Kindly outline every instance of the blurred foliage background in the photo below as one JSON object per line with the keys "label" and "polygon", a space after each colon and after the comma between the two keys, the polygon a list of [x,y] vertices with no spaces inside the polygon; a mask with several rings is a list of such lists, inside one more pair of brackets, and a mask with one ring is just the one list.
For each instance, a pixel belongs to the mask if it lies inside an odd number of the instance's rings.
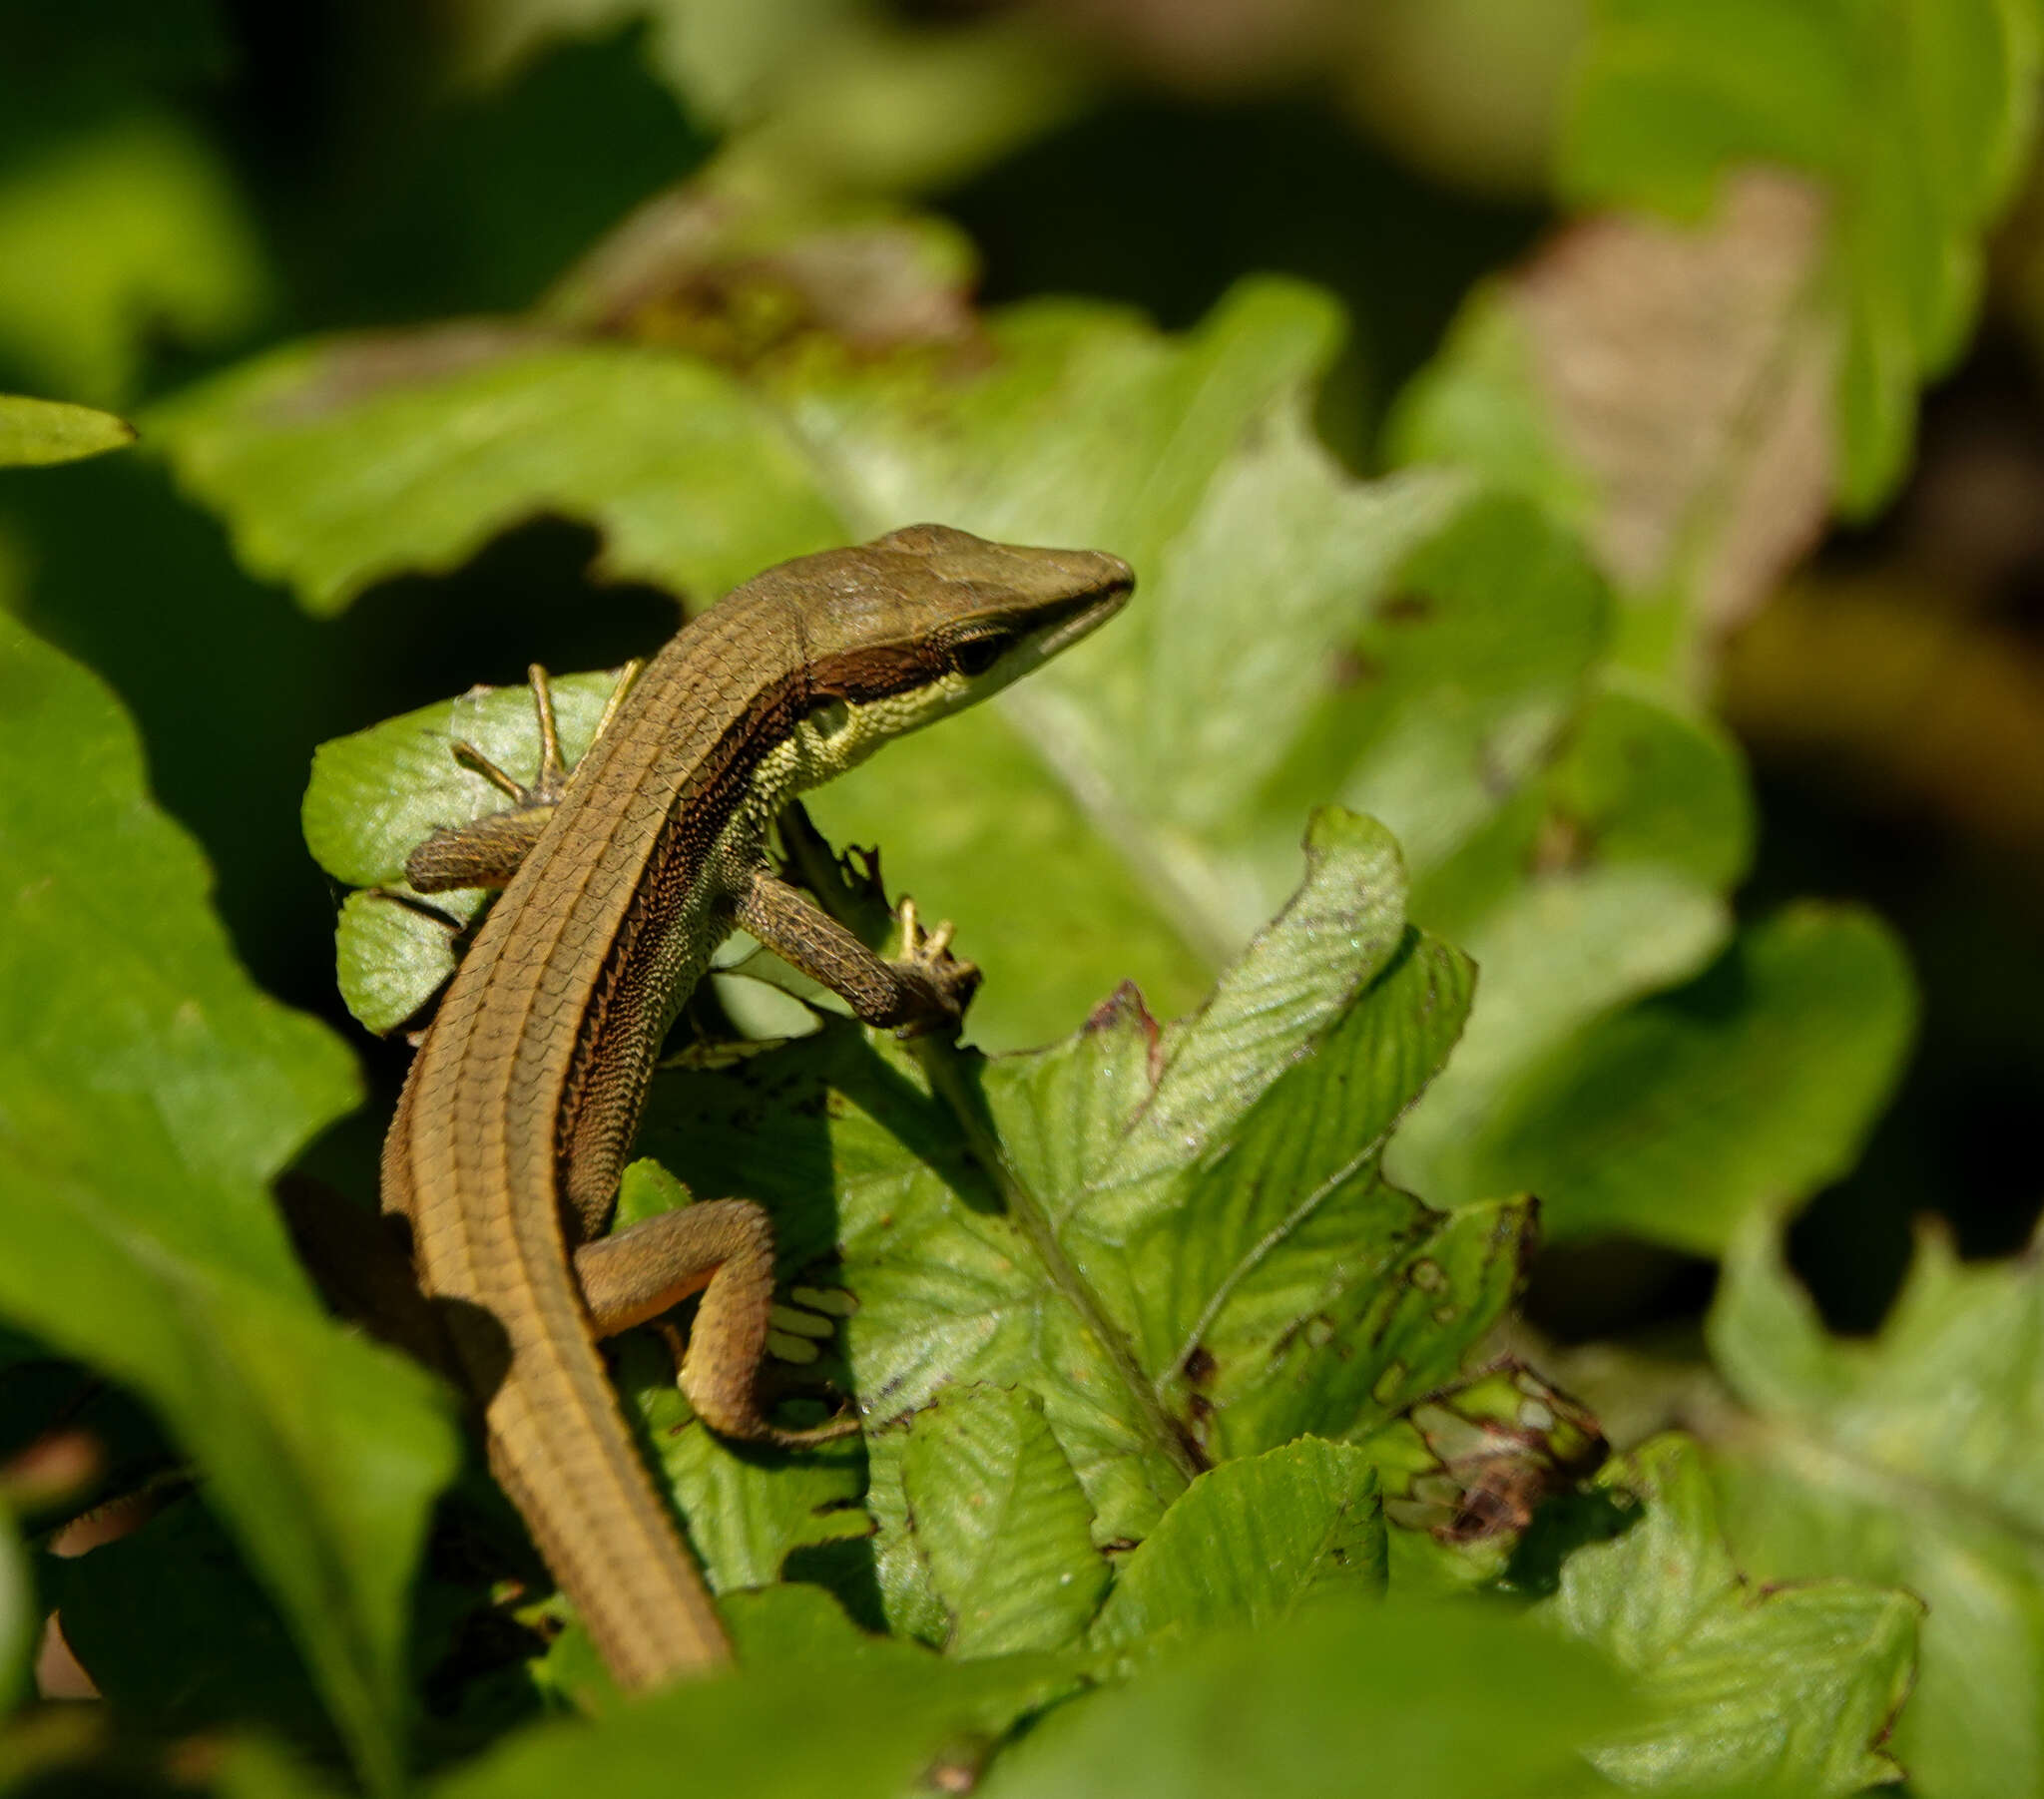
{"label": "blurred foliage background", "polygon": [[[1430,361],[1512,311],[1558,357],[1572,329],[1646,354],[1668,382],[1710,382],[1667,337],[1698,323],[1651,315],[1660,276],[1552,234],[1591,202],[1697,206],[1693,173],[1582,152],[1586,1],[1049,0],[1038,6],[788,0],[746,6],[510,0],[441,5],[98,0],[74,8],[11,7],[0,38],[0,385],[133,411],[268,344],[323,331],[577,304],[566,272],[647,201],[693,179],[769,205],[915,207],[952,225],[979,304],[1058,292],[1135,305],[1170,329],[1191,326],[1247,271],[1286,271],[1337,295],[1349,328],[1314,405],[1324,443],[1361,475],[1431,450],[1510,469],[1509,430],[1483,414],[1481,351]],[[1901,369],[1843,471],[1812,473],[1790,443],[1770,483],[1783,508],[1682,657],[1694,689],[1717,702],[1748,750],[1760,800],[1757,852],[1736,904],[1750,918],[1796,894],[1866,899],[1901,930],[1922,992],[1921,1028],[1898,1094],[1861,1160],[1794,1225],[1793,1256],[1834,1324],[1871,1329],[1897,1289],[1915,1215],[1947,1216],[1966,1254],[2004,1253],[2026,1240],[2042,1198],[2030,1125],[2044,1069],[2044,969],[2035,922],[2044,867],[2044,460],[2037,366],[2044,320],[2044,186],[2014,160],[2019,119],[1946,182],[1851,164],[1829,203],[1873,214],[1849,255],[1946,258],[1917,343],[1867,352]],[[568,669],[613,663],[661,634],[671,602],[654,589],[592,579],[590,528],[546,518],[514,528],[449,575],[377,581],[338,619],[313,620],[239,572],[217,523],[179,498],[163,461],[120,457],[8,487],[0,543],[27,617],[112,678],[143,724],[156,789],[212,856],[238,948],[270,991],[333,1018],[329,894],[289,828],[313,742],[480,679],[511,681],[529,657]],[[1708,1297],[1710,1265],[1618,1240],[1547,1258],[1532,1315],[1566,1338],[1684,1325]],[[1796,201],[1759,191],[1719,275],[1685,271],[1719,340],[1735,336],[1742,281],[1795,278]],[[1747,33],[1747,61],[1791,85],[1801,47],[1742,7],[1691,18],[1702,35]],[[1798,110],[1820,146],[1824,105],[1870,106],[1811,80]],[[1598,56],[1625,58],[1628,7],[1600,12]],[[1956,239],[2006,208],[1983,260]],[[1907,389],[1935,372],[1912,440]]]}

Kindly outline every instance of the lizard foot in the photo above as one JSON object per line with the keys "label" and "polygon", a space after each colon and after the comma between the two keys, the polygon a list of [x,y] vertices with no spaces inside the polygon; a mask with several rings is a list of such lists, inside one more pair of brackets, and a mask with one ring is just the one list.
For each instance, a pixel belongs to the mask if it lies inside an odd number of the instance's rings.
{"label": "lizard foot", "polygon": [[[572,778],[562,754],[550,681],[545,668],[534,664],[527,670],[540,737],[539,763],[531,783],[520,782],[466,739],[450,745],[454,761],[483,778],[512,801],[510,808],[434,833],[413,849],[405,864],[406,878],[417,893],[433,893],[468,887],[500,888],[508,883],[545,828]],[[637,661],[626,665],[608,700],[596,734],[607,728],[641,666]]]}
{"label": "lizard foot", "polygon": [[904,895],[896,912],[904,954],[890,963],[923,1002],[919,1015],[900,1027],[900,1036],[909,1037],[956,1028],[961,1022],[966,1008],[981,979],[981,972],[975,963],[954,957],[949,949],[955,931],[950,921],[942,921],[927,934],[922,930],[914,900]]}

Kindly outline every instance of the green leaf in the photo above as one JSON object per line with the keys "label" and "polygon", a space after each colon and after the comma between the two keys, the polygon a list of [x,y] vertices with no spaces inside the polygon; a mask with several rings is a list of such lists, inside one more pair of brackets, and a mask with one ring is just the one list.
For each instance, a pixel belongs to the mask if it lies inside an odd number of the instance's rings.
{"label": "green leaf", "polygon": [[1615,686],[1597,694],[1579,716],[1557,761],[1490,828],[1432,877],[1422,894],[1422,918],[1469,952],[1482,972],[1469,1028],[1448,1068],[1402,1125],[1386,1160],[1394,1177],[1441,1204],[1462,1204],[1533,1186],[1553,1201],[1535,1169],[1486,1156],[1486,1132],[1515,1090],[1547,1065],[1573,1068],[1577,1035],[1636,999],[1696,975],[1723,946],[1731,928],[1723,893],[1745,870],[1751,834],[1750,806],[1737,750],[1720,732],[1642,691]]}
{"label": "green leaf", "polygon": [[[514,778],[531,779],[538,772],[539,738],[532,689],[476,687],[450,700],[426,706],[318,746],[300,818],[307,845],[326,872],[352,886],[403,890],[404,859],[428,834],[505,808],[506,797],[482,776],[454,760],[453,744],[466,741]],[[585,753],[621,671],[550,677],[549,683],[564,759],[571,765]],[[469,915],[477,896],[435,895],[423,903]]]}
{"label": "green leaf", "polygon": [[277,352],[146,414],[146,430],[166,443],[183,484],[231,518],[236,553],[255,574],[293,585],[307,611],[331,617],[377,581],[408,570],[449,571],[495,535],[541,510],[589,520],[605,532],[604,575],[657,582],[704,605],[766,565],[840,541],[843,533],[799,445],[769,408],[720,368],[676,356],[614,344],[565,344],[530,327],[465,323],[407,336],[347,339]]}
{"label": "green leaf", "polygon": [[[1311,434],[1306,391],[1334,351],[1335,320],[1310,290],[1254,282],[1238,288],[1187,338],[1165,341],[1104,309],[1045,303],[1012,309],[995,322],[1003,358],[970,385],[913,364],[787,387],[786,402],[829,460],[859,481],[862,519],[925,513],[1006,540],[1092,542],[1125,554],[1139,572],[1139,597],[1113,628],[1011,691],[1002,704],[905,744],[817,796],[817,818],[832,836],[884,841],[893,871],[1017,967],[1039,971],[1028,1014],[1005,1002],[993,1041],[1039,1039],[1116,978],[1133,976],[1166,1007],[1190,1003],[1186,958],[1218,967],[1283,896],[1296,818],[1331,799],[1386,822],[1419,878],[1454,852],[1538,769],[1577,698],[1605,631],[1604,594],[1578,551],[1531,510],[1435,475],[1364,486],[1343,477]],[[1016,866],[1072,866],[1057,883],[1017,881]],[[912,834],[899,828],[906,811],[933,820]]]}
{"label": "green leaf", "polygon": [[1729,954],[1694,984],[1592,1026],[1517,1081],[1453,1149],[1459,1190],[1495,1193],[1531,1188],[1542,1196],[1544,1223],[1557,1238],[1621,1230],[1703,1253],[1717,1252],[1754,1210],[1780,1212],[1849,1169],[1898,1072],[1915,1014],[1912,985],[1899,948],[1885,926],[1857,911],[1805,904],[1742,933]]}
{"label": "green leaf", "polygon": [[[695,1415],[680,1391],[671,1347],[642,1333],[625,1337],[616,1348],[616,1370],[645,1447],[690,1523],[690,1537],[715,1591],[726,1594],[792,1576],[787,1564],[794,1554],[834,1546],[862,1546],[874,1524],[858,1503],[864,1488],[865,1451],[856,1436],[796,1453],[753,1446],[738,1454],[702,1429],[689,1429]],[[625,1169],[614,1230],[692,1202],[688,1189],[657,1161],[642,1157]]]}
{"label": "green leaf", "polygon": [[210,1738],[209,1791],[219,1799],[335,1799],[345,1789],[314,1775],[311,1770],[261,1737]]}
{"label": "green leaf", "polygon": [[[1467,964],[1401,923],[1403,886],[1386,836],[1368,821],[1328,813],[1313,826],[1305,885],[1189,1021],[1160,1029],[1132,992],[1121,992],[1074,1037],[1038,1053],[964,1065],[1014,1186],[997,1194],[973,1166],[957,1118],[898,1047],[835,1022],[799,1044],[721,1074],[677,1073],[657,1082],[642,1144],[705,1195],[750,1192],[774,1209],[785,1273],[840,1244],[842,1282],[859,1302],[845,1329],[847,1363],[870,1428],[927,1406],[963,1383],[1029,1390],[1085,1494],[1095,1546],[1145,1537],[1191,1478],[1190,1437],[1215,1458],[1254,1454],[1301,1434],[1367,1432],[1451,1377],[1511,1298],[1530,1226],[1525,1207],[1477,1208],[1446,1218],[1381,1182],[1374,1166],[1389,1126],[1444,1057],[1467,1001]],[[895,1625],[942,1637],[952,1625],[910,1532],[903,1459],[914,1432],[869,1431],[880,1591]]]}
{"label": "green leaf", "polygon": [[1832,0],[1787,8],[1766,0],[1600,0],[1579,69],[1560,159],[1559,184],[1572,201],[1696,217],[1732,170],[1763,163],[1809,175],[1824,194],[1829,238],[1822,288],[1843,344],[1833,403],[1844,504],[1862,515],[1890,492],[1907,464],[1916,386],[1949,364],[1971,327],[1982,279],[1982,233],[2010,194],[2031,133],[2040,41],[2032,0]]}
{"label": "green leaf", "polygon": [[935,1678],[953,1683],[949,1690],[969,1698],[977,1727],[995,1731],[1048,1699],[1074,1690],[1092,1658],[1057,1654],[1020,1654],[978,1658],[971,1664],[942,1662],[928,1647],[896,1637],[870,1634],[854,1626],[830,1595],[811,1585],[784,1584],[732,1595],[723,1606],[742,1667],[762,1670],[832,1663],[895,1671],[912,1681],[938,1668]]}
{"label": "green leaf", "polygon": [[351,1014],[366,1030],[387,1036],[412,1019],[452,975],[457,964],[456,940],[461,922],[436,909],[410,902],[401,894],[377,890],[352,892],[344,898],[336,924],[336,981]]}
{"label": "green leaf", "polygon": [[932,1587],[953,1621],[945,1648],[952,1654],[975,1655],[1068,1648],[1082,1639],[1108,1582],[1109,1571],[1091,1541],[1091,1511],[1070,1464],[1044,1419],[1042,1402],[1027,1392],[972,1386],[949,1392],[912,1417],[900,1472],[917,1550],[929,1570]]}
{"label": "green leaf", "polygon": [[1924,1799],[1971,1799],[2029,1790],[2044,1776],[2044,1285],[2034,1256],[1999,1263],[1961,1264],[1943,1234],[1925,1230],[1907,1284],[1876,1339],[1828,1337],[1766,1227],[1753,1227],[1733,1246],[1708,1329],[1713,1354],[1745,1411],[1702,1420],[1735,1549],[1758,1578],[1816,1574],[1903,1584],[1926,1602],[1919,1677],[1891,1744]]}
{"label": "green leaf", "polygon": [[1697,686],[1718,640],[1752,614],[1814,543],[1835,506],[1864,517],[1893,490],[1908,465],[1917,388],[1959,353],[1976,312],[1986,229],[2008,199],[2031,137],[2041,42],[2032,0],[1828,0],[1783,8],[1762,0],[1601,0],[1591,13],[1559,164],[1564,196],[1599,211],[1574,223],[1519,267],[1475,290],[1438,357],[1403,394],[1389,431],[1395,459],[1469,466],[1540,501],[1583,532],[1628,606],[1620,635],[1629,661]]}
{"label": "green leaf", "polygon": [[50,138],[11,160],[0,180],[0,351],[46,386],[114,405],[133,394],[151,338],[165,336],[197,346],[219,346],[252,328],[268,304],[268,276],[229,174],[210,146],[171,114],[142,111],[68,136]]}
{"label": "green leaf", "polygon": [[1096,1643],[1128,1649],[1224,1626],[1266,1627],[1289,1615],[1301,1600],[1339,1582],[1381,1593],[1386,1579],[1386,1541],[1375,1473],[1368,1455],[1356,1447],[1308,1437],[1208,1471],[1197,1478],[1122,1566],[1092,1634]]}
{"label": "green leaf", "polygon": [[989,1799],[1221,1799],[1250,1792],[1281,1799],[1363,1790],[1454,1799],[1513,1799],[1610,1790],[1580,1760],[1580,1744],[1612,1730],[1628,1713],[1618,1684],[1597,1657],[1565,1643],[1537,1641],[1531,1625],[1500,1610],[1470,1606],[1423,1608],[1350,1601],[1311,1606],[1278,1630],[1228,1633],[1053,1714],[996,1762],[980,1789]]}
{"label": "green leaf", "polygon": [[1723,1538],[1702,1456],[1686,1438],[1657,1438],[1608,1468],[1603,1485],[1636,1495],[1646,1506],[1640,1522],[1613,1542],[1583,1549],[1568,1560],[1548,1614],[1567,1634],[1603,1647],[1665,1713],[1605,1740],[1591,1755],[1598,1766],[1626,1786],[1686,1790],[1738,1781],[1778,1785],[1783,1792],[1844,1794],[1900,1776],[1881,1746],[1912,1679],[1921,1603],[1908,1593],[1840,1579],[1756,1588],[1738,1570]]}
{"label": "green leaf", "polygon": [[59,463],[99,454],[134,441],[134,429],[116,416],[86,407],[24,396],[0,394],[0,466],[29,466]]}
{"label": "green leaf", "polygon": [[208,874],[191,842],[148,801],[134,729],[98,681],[20,629],[0,621],[0,864],[31,872],[11,888],[0,936],[0,1014],[14,1023],[0,1048],[0,1313],[146,1396],[209,1478],[209,1498],[280,1607],[367,1779],[393,1786],[400,1758],[403,1630],[410,1576],[429,1501],[451,1469],[455,1446],[439,1393],[419,1371],[333,1326],[308,1288],[264,1187],[301,1143],[357,1101],[351,1060],[323,1028],[268,1001],[248,983],[207,903]]}
{"label": "green leaf", "polygon": [[[474,688],[451,700],[418,709],[318,746],[300,815],[306,843],[326,873],[362,891],[346,896],[336,928],[339,989],[353,1016],[369,1030],[387,1035],[418,1013],[455,969],[455,934],[473,918],[484,895],[474,890],[420,896],[404,881],[404,862],[411,850],[432,833],[504,809],[507,799],[487,779],[453,759],[453,744],[466,741],[514,778],[531,780],[539,768],[539,736],[531,688]],[[586,752],[621,671],[552,678],[550,688],[564,758],[571,767]]]}
{"label": "green leaf", "polygon": [[1019,1656],[950,1660],[901,1642],[846,1642],[840,1619],[817,1630],[819,1595],[790,1587],[734,1609],[741,1643],[762,1651],[756,1664],[715,1678],[692,1681],[626,1706],[598,1722],[551,1725],[523,1733],[434,1787],[438,1799],[536,1799],[597,1784],[614,1799],[656,1798],[674,1793],[680,1769],[701,1790],[792,1799],[827,1791],[841,1799],[896,1799],[942,1754],[1000,1731],[1018,1714],[1071,1684],[1071,1670],[1048,1656]]}

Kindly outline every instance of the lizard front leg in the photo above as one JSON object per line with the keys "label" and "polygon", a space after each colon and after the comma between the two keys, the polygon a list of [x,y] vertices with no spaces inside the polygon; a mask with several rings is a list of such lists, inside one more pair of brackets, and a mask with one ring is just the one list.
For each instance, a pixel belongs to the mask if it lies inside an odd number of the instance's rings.
{"label": "lizard front leg", "polygon": [[910,1034],[956,1027],[981,976],[975,964],[952,957],[948,923],[922,934],[912,900],[904,900],[899,911],[906,955],[892,962],[877,955],[851,931],[823,912],[807,895],[763,865],[752,872],[739,891],[736,921],[765,946],[800,972],[842,997],[861,1021],[876,1028],[896,1028]]}

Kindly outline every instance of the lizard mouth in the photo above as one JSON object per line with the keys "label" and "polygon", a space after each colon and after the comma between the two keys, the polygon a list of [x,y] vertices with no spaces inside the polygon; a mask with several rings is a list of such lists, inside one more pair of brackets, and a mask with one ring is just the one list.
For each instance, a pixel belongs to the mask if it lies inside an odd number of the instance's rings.
{"label": "lizard mouth", "polygon": [[1072,611],[1053,621],[1030,641],[1031,664],[1047,660],[1089,635],[1123,608],[1134,589],[1134,575],[1115,558],[1118,574],[1106,584],[1077,603]]}

